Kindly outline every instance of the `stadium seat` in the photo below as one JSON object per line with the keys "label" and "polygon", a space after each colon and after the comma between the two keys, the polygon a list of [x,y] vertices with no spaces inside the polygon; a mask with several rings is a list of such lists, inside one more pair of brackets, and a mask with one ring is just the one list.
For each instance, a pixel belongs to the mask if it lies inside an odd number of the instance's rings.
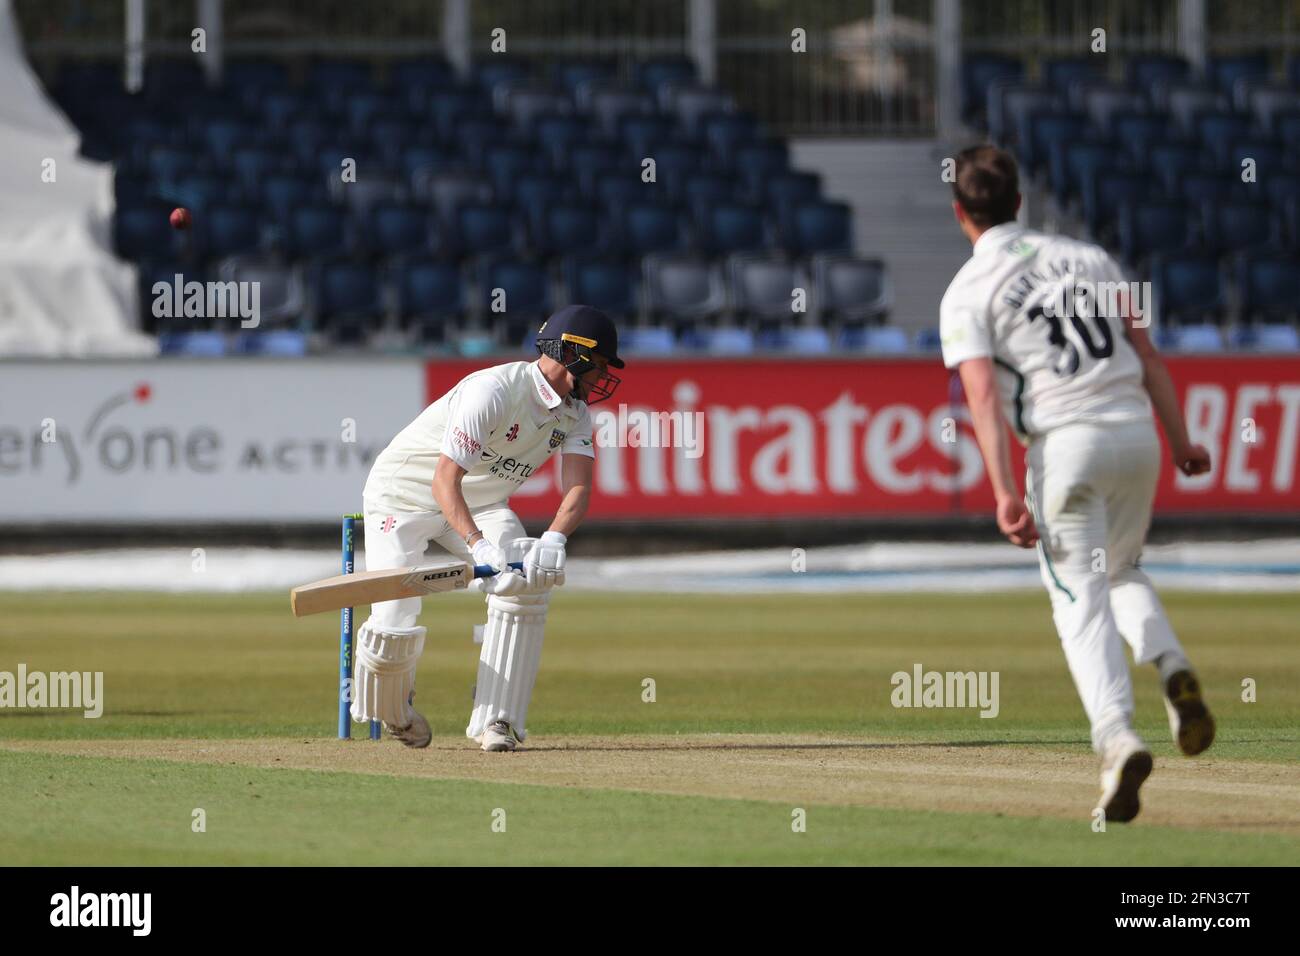
{"label": "stadium seat", "polygon": [[652,317],[679,320],[714,319],[726,309],[725,288],[720,269],[701,261],[695,255],[681,254],[648,255],[642,259],[643,280],[648,309]]}
{"label": "stadium seat", "polygon": [[536,150],[513,145],[499,145],[487,148],[484,155],[484,167],[491,180],[495,195],[504,199],[511,196],[513,183],[519,176],[532,171],[537,161]]}
{"label": "stadium seat", "polygon": [[978,124],[987,120],[984,115],[989,87],[996,81],[1018,83],[1023,79],[1024,67],[1020,60],[998,54],[970,53],[962,58],[961,111],[964,120]]}
{"label": "stadium seat", "polygon": [[616,64],[610,62],[561,60],[552,67],[555,85],[573,97],[577,95],[580,89],[591,84],[606,84],[611,82],[616,72]]}
{"label": "stadium seat", "polygon": [[784,227],[783,241],[786,249],[793,255],[806,255],[825,252],[844,252],[852,249],[852,210],[847,204],[838,202],[820,201],[799,204],[793,208]]}
{"label": "stadium seat", "polygon": [[652,95],[657,95],[661,88],[667,85],[690,85],[695,82],[696,74],[694,62],[684,57],[662,58],[643,62],[637,66],[636,75],[638,84],[642,90]]}
{"label": "stadium seat", "polygon": [[1151,271],[1161,323],[1215,320],[1221,318],[1224,307],[1224,290],[1217,262],[1214,257],[1201,253],[1182,253],[1153,259]]}
{"label": "stadium seat", "polygon": [[1197,115],[1194,121],[1195,134],[1202,146],[1219,162],[1226,161],[1230,147],[1246,139],[1250,133],[1250,120],[1243,115],[1227,111],[1206,111]]}
{"label": "stadium seat", "polygon": [[1206,74],[1219,92],[1231,96],[1238,82],[1243,79],[1265,79],[1269,73],[1269,66],[1267,54],[1261,52],[1247,54],[1211,57],[1206,64]]}
{"label": "stadium seat", "polygon": [[1136,147],[1130,150],[1130,155],[1138,164],[1144,164],[1151,174],[1158,178],[1162,192],[1172,196],[1181,195],[1180,183],[1187,174],[1201,169],[1205,161],[1204,153],[1197,146],[1179,142],[1158,142],[1146,141],[1141,144],[1140,153]]}
{"label": "stadium seat", "polygon": [[787,323],[799,316],[794,310],[794,289],[808,289],[808,281],[789,260],[766,256],[734,256],[728,262],[730,299],[738,315],[765,323]]}
{"label": "stadium seat", "polygon": [[800,203],[821,201],[822,184],[820,175],[812,172],[790,170],[773,175],[766,180],[763,199],[781,216]]}
{"label": "stadium seat", "polygon": [[[1112,114],[1108,129],[1133,159],[1140,163],[1154,148],[1168,144],[1172,137],[1169,117],[1165,114],[1142,112],[1123,111]],[[1151,165],[1155,167],[1154,160]]]}
{"label": "stadium seat", "polygon": [[1132,264],[1143,262],[1150,253],[1169,253],[1184,249],[1191,243],[1191,223],[1187,206],[1180,202],[1153,200],[1138,200],[1124,203],[1120,208],[1119,223],[1119,241],[1123,259]]}
{"label": "stadium seat", "polygon": [[1224,339],[1220,330],[1216,325],[1204,324],[1177,327],[1169,330],[1169,337],[1165,347],[1170,351],[1188,353],[1204,353],[1217,354],[1224,351]]}
{"label": "stadium seat", "polygon": [[1016,154],[1020,162],[1031,176],[1049,164],[1052,144],[1071,142],[1087,125],[1087,118],[1085,114],[1073,111],[1045,111],[1037,110],[1027,114],[1024,118],[1026,126],[1017,136]]}
{"label": "stadium seat", "polygon": [[493,203],[466,203],[458,207],[455,220],[455,250],[458,254],[472,256],[507,253],[515,249],[520,244],[515,222],[510,206]]}
{"label": "stadium seat", "polygon": [[1185,81],[1191,74],[1190,64],[1180,56],[1164,54],[1142,54],[1130,57],[1126,72],[1129,88],[1139,91],[1150,91],[1160,84]]}
{"label": "stadium seat", "polygon": [[169,221],[171,205],[160,202],[145,202],[138,205],[118,206],[114,219],[114,247],[120,257],[131,259],[150,258],[166,258],[178,253],[180,243],[179,234],[171,228]]}
{"label": "stadium seat", "polygon": [[[680,184],[682,192],[679,194],[670,190],[670,194],[677,196],[683,200],[697,221],[706,213],[708,208],[716,204],[733,202],[735,195],[734,180],[730,177],[717,173],[696,172],[690,175],[684,183]],[[775,178],[768,183],[776,182]]]}
{"label": "stadium seat", "polygon": [[1177,198],[1199,208],[1208,203],[1230,200],[1238,190],[1241,181],[1228,173],[1199,170],[1191,170],[1180,177],[1177,183]]}
{"label": "stadium seat", "polygon": [[[551,313],[553,303],[548,273],[545,268],[536,263],[507,259],[489,262],[483,272],[480,283],[484,296],[482,307],[502,342],[517,342],[524,330],[535,325]],[[494,312],[493,308],[498,301],[504,304],[504,312]],[[496,290],[501,290],[502,298],[498,300]]]}
{"label": "stadium seat", "polygon": [[341,59],[321,59],[309,64],[306,87],[316,90],[336,88],[351,91],[369,87],[372,80],[372,72],[369,64],[361,60]]}
{"label": "stadium seat", "polygon": [[439,173],[453,171],[459,162],[458,154],[446,145],[415,143],[417,144],[402,144],[396,164],[411,186],[413,194],[427,196],[427,190],[422,193],[416,185],[417,174],[426,183],[428,178]]}
{"label": "stadium seat", "polygon": [[565,163],[567,152],[590,139],[591,132],[585,119],[579,116],[567,114],[541,116],[535,121],[534,132],[536,140],[556,168],[562,168]]}
{"label": "stadium seat", "polygon": [[937,328],[929,327],[918,330],[915,339],[915,346],[918,351],[932,353],[937,353],[941,351],[942,347],[941,333]]}
{"label": "stadium seat", "polygon": [[750,205],[728,203],[711,206],[699,221],[699,244],[702,251],[711,256],[725,256],[741,252],[760,252],[770,245],[763,214],[760,209]]}
{"label": "stadium seat", "polygon": [[453,85],[455,81],[455,71],[444,58],[431,56],[422,56],[398,60],[391,63],[388,70],[388,85],[393,89],[399,91],[422,91],[424,95],[415,96],[410,104],[414,108],[421,108],[426,104],[428,91],[441,90]]}
{"label": "stadium seat", "polygon": [[377,203],[370,209],[366,221],[366,246],[372,254],[386,258],[398,255],[429,252],[434,246],[434,223],[426,208],[406,203],[385,201]]}
{"label": "stadium seat", "polygon": [[1046,87],[1059,94],[1067,94],[1074,83],[1104,77],[1104,64],[1101,58],[1094,55],[1043,60],[1042,73]]}
{"label": "stadium seat", "polygon": [[736,105],[732,97],[715,89],[704,87],[677,87],[672,92],[670,99],[671,110],[675,115],[683,131],[690,136],[699,136],[702,132],[702,122],[705,117],[721,113],[730,113],[735,111]]}
{"label": "stadium seat", "polygon": [[1123,152],[1118,144],[1108,140],[1089,141],[1085,139],[1077,142],[1070,140],[1050,143],[1049,178],[1052,190],[1058,202],[1064,205],[1072,199],[1083,196],[1084,184],[1089,181],[1097,168],[1116,165]]}
{"label": "stadium seat", "polygon": [[572,257],[563,264],[567,297],[570,302],[591,305],[617,317],[626,318],[634,317],[640,312],[639,303],[638,278],[635,270],[620,261],[600,258]]}
{"label": "stadium seat", "polygon": [[652,203],[638,202],[623,206],[620,224],[620,239],[622,248],[630,254],[639,255],[676,251],[683,246],[683,232],[679,218],[673,207]]}
{"label": "stadium seat", "polygon": [[877,320],[887,315],[892,306],[893,293],[887,266],[883,260],[831,255],[814,257],[812,261],[816,308],[821,318],[839,325]]}
{"label": "stadium seat", "polygon": [[571,109],[571,104],[568,98],[552,92],[548,89],[527,87],[523,88],[507,88],[503,103],[504,111],[517,130],[524,133],[531,133],[537,120],[545,116],[554,116],[568,113]]}
{"label": "stadium seat", "polygon": [[1125,202],[1148,198],[1152,192],[1152,182],[1144,173],[1115,166],[1102,166],[1093,169],[1091,177],[1084,183],[1082,206],[1084,219],[1093,236],[1105,238],[1121,207]]}
{"label": "stadium seat", "polygon": [[302,176],[286,174],[273,174],[261,182],[261,200],[270,216],[282,222],[286,220],[293,209],[320,201],[326,198],[323,186],[312,183]]}
{"label": "stadium seat", "polygon": [[174,182],[180,178],[205,172],[210,164],[206,156],[198,151],[183,147],[161,146],[154,146],[149,149],[146,161],[150,175],[159,182]]}
{"label": "stadium seat", "polygon": [[432,171],[427,174],[422,173],[415,176],[412,184],[417,198],[431,202],[443,223],[454,223],[459,206],[470,203],[482,204],[491,202],[493,194],[490,182],[478,174],[464,171]]}
{"label": "stadium seat", "polygon": [[284,238],[284,247],[294,257],[314,257],[344,254],[350,250],[352,235],[351,229],[342,210],[330,205],[303,205],[288,210],[288,228]]}
{"label": "stadium seat", "polygon": [[418,340],[425,343],[444,341],[446,329],[465,312],[465,288],[460,269],[452,262],[421,257],[413,257],[394,262],[390,267],[396,294],[396,306],[402,328],[413,330]]}
{"label": "stadium seat", "polygon": [[577,183],[579,190],[589,194],[601,178],[620,171],[630,172],[637,167],[621,160],[617,150],[609,145],[587,143],[575,146],[567,156],[567,166]]}
{"label": "stadium seat", "polygon": [[708,327],[693,329],[683,335],[682,344],[686,347],[712,355],[750,355],[756,350],[756,342],[753,332],[747,328],[730,326]]}
{"label": "stadium seat", "polygon": [[840,329],[835,338],[835,347],[848,351],[863,351],[874,354],[890,355],[905,354],[912,350],[905,330],[891,326],[876,327],[870,326],[854,326]]}
{"label": "stadium seat", "polygon": [[378,204],[401,202],[407,198],[408,192],[405,180],[398,174],[364,167],[359,164],[356,181],[344,181],[337,174],[326,177],[333,200],[346,207],[353,216],[363,220],[368,217],[370,210]]}
{"label": "stadium seat", "polygon": [[506,85],[516,85],[528,82],[532,77],[533,65],[523,60],[512,59],[497,55],[475,63],[473,70],[474,81],[482,89],[490,93],[498,87]]}
{"label": "stadium seat", "polygon": [[751,114],[741,112],[705,114],[700,120],[700,130],[703,138],[713,156],[724,166],[730,166],[732,156],[741,145],[759,140],[759,124]]}
{"label": "stadium seat", "polygon": [[313,268],[311,274],[313,311],[318,320],[327,327],[347,324],[353,330],[357,327],[376,327],[383,312],[381,286],[377,271],[370,265],[350,259],[337,259],[319,262]]}
{"label": "stadium seat", "polygon": [[1239,255],[1237,262],[1237,285],[1240,296],[1242,318],[1248,321],[1293,321],[1300,317],[1300,259],[1275,252]]}
{"label": "stadium seat", "polygon": [[1221,254],[1255,249],[1272,244],[1277,237],[1271,207],[1264,201],[1221,201],[1207,203],[1205,207],[1205,241],[1208,248]]}
{"label": "stadium seat", "polygon": [[562,200],[547,204],[541,218],[534,226],[531,245],[539,253],[546,256],[561,256],[579,252],[594,251],[602,247],[607,234],[600,208],[593,203],[577,200]]}
{"label": "stadium seat", "polygon": [[227,351],[226,337],[224,333],[213,331],[194,331],[190,332],[168,332],[159,334],[159,349],[161,354],[197,357],[220,357],[225,355]]}
{"label": "stadium seat", "polygon": [[203,254],[208,257],[225,257],[239,253],[254,251],[261,245],[261,226],[257,206],[245,204],[220,204],[212,207],[198,222],[201,227]]}
{"label": "stadium seat", "polygon": [[819,327],[796,326],[779,330],[767,346],[774,351],[786,352],[795,355],[815,355],[828,354],[833,350],[830,334],[826,329]]}
{"label": "stadium seat", "polygon": [[1098,129],[1107,134],[1119,134],[1113,124],[1118,117],[1147,113],[1148,101],[1144,93],[1107,86],[1089,89],[1084,98],[1084,109],[1091,121]]}
{"label": "stadium seat", "polygon": [[654,100],[645,93],[620,89],[606,89],[594,93],[590,99],[590,112],[600,133],[606,137],[613,138],[618,135],[620,122],[627,116],[636,115],[652,115],[655,111]]}
{"label": "stadium seat", "polygon": [[215,270],[221,282],[257,283],[259,291],[259,310],[262,328],[298,322],[302,318],[305,306],[305,282],[300,270],[289,267],[276,258],[260,254],[230,256],[216,265]]}
{"label": "stadium seat", "polygon": [[483,115],[491,109],[490,100],[481,92],[477,90],[449,88],[432,92],[428,98],[427,112],[432,116],[437,134],[442,142],[455,142],[456,131],[460,123],[467,118]]}
{"label": "stadium seat", "polygon": [[241,189],[247,194],[252,195],[259,191],[262,182],[271,176],[288,172],[290,165],[282,151],[256,145],[239,147],[233,151],[230,157],[230,166],[235,172]]}
{"label": "stadium seat", "polygon": [[621,338],[619,351],[640,357],[672,355],[676,350],[676,341],[672,329],[664,327],[640,327],[634,326],[624,330]]}
{"label": "stadium seat", "polygon": [[787,172],[789,168],[788,150],[783,140],[768,140],[745,143],[736,149],[734,155],[734,170],[738,175],[743,186],[754,199],[759,200],[764,194],[767,181],[774,176]]}
{"label": "stadium seat", "polygon": [[1271,175],[1295,171],[1297,167],[1294,163],[1288,162],[1284,149],[1280,146],[1271,142],[1254,140],[1240,142],[1230,145],[1227,151],[1228,170],[1240,178],[1245,167],[1245,163],[1248,159],[1254,163],[1254,174],[1257,181]]}
{"label": "stadium seat", "polygon": [[514,202],[517,208],[523,215],[528,225],[531,235],[537,236],[543,225],[543,218],[548,205],[569,198],[572,191],[568,182],[557,174],[543,173],[526,173],[519,176],[512,185]]}
{"label": "stadium seat", "polygon": [[302,332],[284,329],[259,330],[240,333],[236,338],[236,351],[248,354],[281,357],[301,357],[307,354],[308,348],[307,338]]}
{"label": "stadium seat", "polygon": [[1226,97],[1211,90],[1197,85],[1172,87],[1167,94],[1167,108],[1181,132],[1188,135],[1196,134],[1196,119],[1200,114],[1226,111],[1230,102]]}
{"label": "stadium seat", "polygon": [[1064,97],[1040,88],[1028,86],[1017,86],[1002,88],[995,85],[990,94],[989,121],[990,135],[996,143],[1005,147],[1014,147],[1021,131],[1028,129],[1028,118],[1035,113],[1061,113],[1067,109]]}

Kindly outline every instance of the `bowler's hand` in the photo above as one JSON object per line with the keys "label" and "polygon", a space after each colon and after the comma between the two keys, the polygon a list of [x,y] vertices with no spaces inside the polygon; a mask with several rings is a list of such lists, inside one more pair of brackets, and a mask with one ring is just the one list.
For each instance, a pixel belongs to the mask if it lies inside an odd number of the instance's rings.
{"label": "bowler's hand", "polygon": [[1185,475],[1192,476],[1203,474],[1209,472],[1211,468],[1211,460],[1209,451],[1203,446],[1193,444],[1174,450],[1173,456],[1176,467]]}
{"label": "bowler's hand", "polygon": [[1012,495],[997,501],[996,516],[999,529],[1012,543],[1022,548],[1030,548],[1036,544],[1039,536],[1032,516],[1021,500]]}

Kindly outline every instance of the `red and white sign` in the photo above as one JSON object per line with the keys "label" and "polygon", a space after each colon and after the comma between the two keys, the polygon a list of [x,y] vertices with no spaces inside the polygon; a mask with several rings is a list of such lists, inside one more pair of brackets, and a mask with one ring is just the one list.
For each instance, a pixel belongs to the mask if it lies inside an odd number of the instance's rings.
{"label": "red and white sign", "polygon": [[[614,398],[592,407],[597,442],[596,483],[589,519],[816,516],[898,517],[980,513],[992,508],[992,499],[958,383],[934,358],[879,361],[753,360],[631,363]],[[1300,444],[1300,362],[1286,358],[1168,358],[1194,439],[1210,447],[1215,466],[1209,475],[1189,480],[1165,466],[1157,499],[1159,512],[1292,513],[1300,508],[1297,449]],[[686,448],[609,446],[600,436],[635,414],[699,413],[703,428],[699,455]],[[550,465],[511,498],[518,514],[539,518],[552,514],[559,501],[558,470]],[[432,364],[428,370],[429,402],[473,369],[469,364]]]}

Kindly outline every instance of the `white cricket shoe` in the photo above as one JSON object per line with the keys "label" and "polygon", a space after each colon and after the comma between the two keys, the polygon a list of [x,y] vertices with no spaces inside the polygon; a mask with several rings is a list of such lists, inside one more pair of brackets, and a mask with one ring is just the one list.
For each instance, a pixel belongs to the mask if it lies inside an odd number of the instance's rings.
{"label": "white cricket shoe", "polygon": [[513,727],[506,720],[496,720],[489,724],[482,734],[477,738],[481,745],[481,749],[486,752],[507,752],[514,751],[520,741],[518,736]]}
{"label": "white cricket shoe", "polygon": [[1104,751],[1101,774],[1101,796],[1097,807],[1103,810],[1106,822],[1129,822],[1137,816],[1140,808],[1138,790],[1153,770],[1153,757],[1143,741],[1132,730],[1124,730],[1113,735]]}
{"label": "white cricket shoe", "polygon": [[430,726],[425,718],[417,711],[412,708],[413,720],[407,727],[398,728],[390,725],[386,725],[390,735],[400,741],[409,748],[425,748],[430,744],[432,735]]}
{"label": "white cricket shoe", "polygon": [[1215,723],[1202,697],[1198,679],[1191,670],[1183,669],[1172,674],[1164,683],[1164,701],[1173,738],[1184,755],[1192,756],[1207,750],[1215,738]]}

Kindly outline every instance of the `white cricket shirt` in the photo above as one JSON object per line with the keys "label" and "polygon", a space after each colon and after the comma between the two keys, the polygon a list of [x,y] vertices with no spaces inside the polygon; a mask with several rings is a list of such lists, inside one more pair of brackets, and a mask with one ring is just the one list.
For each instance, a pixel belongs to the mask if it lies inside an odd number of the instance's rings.
{"label": "white cricket shirt", "polygon": [[390,443],[374,462],[364,490],[365,501],[383,509],[400,512],[438,512],[432,493],[432,483],[438,459],[445,454],[466,470],[461,490],[470,509],[502,502],[544,465],[555,452],[594,457],[592,426],[587,404],[567,396],[561,399],[547,382],[536,362],[520,362],[496,366],[472,373],[427,408]]}
{"label": "white cricket shirt", "polygon": [[[1011,221],[989,229],[975,242],[972,255],[953,279],[939,306],[943,361],[950,369],[971,358],[990,357],[994,362],[1006,417],[1023,438],[1031,438],[1063,425],[1083,422],[1098,423],[1149,420],[1152,414],[1144,383],[1141,362],[1126,336],[1124,320],[1106,305],[1105,285],[1125,282],[1121,269],[1101,247],[1066,237],[1041,234]],[[1097,291],[1096,306],[1077,292],[1092,287]]]}

